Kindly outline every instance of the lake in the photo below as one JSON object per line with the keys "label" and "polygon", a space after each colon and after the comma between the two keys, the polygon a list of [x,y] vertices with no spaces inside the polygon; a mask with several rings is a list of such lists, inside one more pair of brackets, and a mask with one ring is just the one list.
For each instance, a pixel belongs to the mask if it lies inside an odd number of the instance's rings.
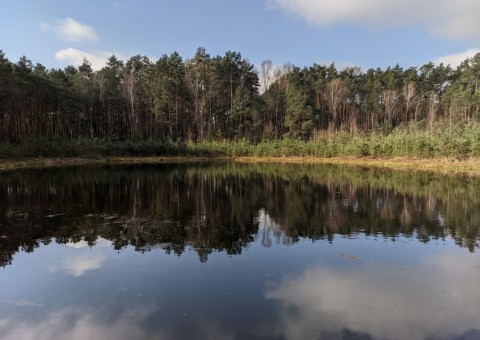
{"label": "lake", "polygon": [[446,175],[330,166],[213,163],[208,164],[107,165],[19,171],[0,174],[0,339],[480,339],[480,258],[478,254],[480,230],[480,179],[463,175]]}

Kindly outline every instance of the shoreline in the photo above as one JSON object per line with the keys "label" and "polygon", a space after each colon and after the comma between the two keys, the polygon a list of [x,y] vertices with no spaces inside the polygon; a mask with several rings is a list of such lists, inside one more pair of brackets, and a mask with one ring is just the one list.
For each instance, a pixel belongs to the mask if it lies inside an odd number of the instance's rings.
{"label": "shoreline", "polygon": [[357,167],[364,167],[379,168],[403,171],[423,171],[450,174],[464,174],[480,176],[480,158],[464,160],[459,160],[446,158],[436,159],[394,158],[366,158],[344,157],[321,158],[315,157],[259,157],[255,156],[235,157],[202,157],[166,156],[164,157],[113,157],[99,158],[95,157],[89,158],[82,157],[62,158],[30,158],[11,160],[0,160],[0,172],[11,171],[23,169],[37,169],[69,166],[92,165],[123,164],[151,164],[174,163],[205,163],[210,162],[255,163],[300,164],[320,164],[343,165]]}
{"label": "shoreline", "polygon": [[35,169],[59,167],[71,166],[92,165],[125,164],[150,164],[173,163],[194,163],[218,161],[228,161],[232,159],[227,157],[215,157],[217,158],[205,157],[165,156],[153,157],[132,157],[90,157],[77,157],[45,158],[41,157],[35,158],[29,158],[10,160],[0,160],[0,172],[5,171],[11,171],[23,169]]}
{"label": "shoreline", "polygon": [[319,164],[342,165],[357,167],[365,167],[403,171],[416,171],[433,172],[449,174],[467,174],[480,176],[480,158],[461,160],[445,158],[433,159],[422,159],[397,157],[393,158],[376,158],[336,157],[328,158],[306,157],[236,157],[235,162],[256,163],[280,163],[303,164]]}

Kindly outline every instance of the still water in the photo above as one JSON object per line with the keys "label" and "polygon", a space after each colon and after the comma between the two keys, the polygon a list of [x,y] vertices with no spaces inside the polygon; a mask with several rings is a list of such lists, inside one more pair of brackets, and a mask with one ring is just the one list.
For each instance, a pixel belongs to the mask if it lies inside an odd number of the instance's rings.
{"label": "still water", "polygon": [[480,218],[480,179],[467,177],[326,166],[216,164],[212,165],[163,165],[104,166],[18,171],[0,175],[0,339],[380,339],[480,339],[480,259],[478,255]]}

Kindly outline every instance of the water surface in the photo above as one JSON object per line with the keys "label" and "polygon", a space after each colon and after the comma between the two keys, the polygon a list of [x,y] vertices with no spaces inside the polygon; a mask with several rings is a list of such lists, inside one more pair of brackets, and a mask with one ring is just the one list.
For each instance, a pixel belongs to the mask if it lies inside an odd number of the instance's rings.
{"label": "water surface", "polygon": [[327,166],[214,164],[210,165],[160,165],[102,166],[20,171],[0,174],[0,314],[0,339],[203,339],[475,339],[480,338],[480,259],[478,255],[480,216],[480,181],[476,178]]}

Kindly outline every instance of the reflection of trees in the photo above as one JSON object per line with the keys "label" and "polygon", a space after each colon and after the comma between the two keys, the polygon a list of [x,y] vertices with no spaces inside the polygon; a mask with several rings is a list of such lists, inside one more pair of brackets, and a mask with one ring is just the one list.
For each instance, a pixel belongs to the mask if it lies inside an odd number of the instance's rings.
{"label": "reflection of trees", "polygon": [[168,167],[164,169],[129,167],[110,169],[67,169],[50,172],[40,172],[40,179],[32,177],[32,172],[26,172],[23,176],[3,177],[0,183],[0,217],[0,234],[5,236],[2,245],[2,263],[10,263],[12,254],[19,249],[31,252],[42,243],[50,242],[54,237],[58,243],[76,242],[82,239],[93,245],[98,236],[111,240],[116,250],[131,244],[137,251],[147,251],[154,247],[161,247],[168,253],[182,254],[186,247],[194,248],[204,262],[211,251],[225,251],[229,254],[239,254],[252,238],[257,229],[255,219],[257,209],[246,190],[248,178],[241,178],[231,175],[221,178],[189,172],[187,168],[177,169]]}
{"label": "reflection of trees", "polygon": [[261,209],[258,214],[257,220],[258,222],[258,230],[256,238],[264,247],[269,248],[273,245],[275,240],[275,244],[290,245],[293,243],[293,239],[285,234],[284,227],[276,223],[274,219],[266,213],[264,209]]}
{"label": "reflection of trees", "polygon": [[158,246],[168,253],[181,254],[188,248],[194,249],[204,262],[212,251],[224,251],[230,254],[239,254],[257,235],[265,246],[277,243],[290,244],[302,237],[333,240],[336,234],[353,236],[360,233],[395,238],[402,235],[424,241],[452,236],[460,246],[466,246],[472,251],[478,246],[480,215],[480,181],[473,178],[358,169],[327,166],[309,166],[239,165],[225,164],[212,166],[176,166],[172,165],[85,167],[37,171],[27,171],[0,175],[0,254],[3,265],[11,262],[13,253],[19,250],[30,252],[41,244],[47,244],[54,239],[59,243],[76,242],[82,239],[93,245],[99,236],[111,240],[116,250],[129,245],[140,251],[147,251]]}
{"label": "reflection of trees", "polygon": [[399,236],[415,237],[424,243],[432,239],[441,239],[448,236],[453,237],[458,245],[467,247],[471,251],[478,247],[480,216],[480,179],[464,176],[446,176],[437,174],[396,172],[384,170],[371,170],[334,166],[290,166],[274,167],[270,165],[255,166],[257,172],[264,174],[264,181],[276,181],[275,185],[266,185],[267,193],[264,208],[280,225],[284,226],[286,234],[294,238],[303,237],[332,240],[335,234],[354,236],[359,233],[376,236],[395,238]]}

